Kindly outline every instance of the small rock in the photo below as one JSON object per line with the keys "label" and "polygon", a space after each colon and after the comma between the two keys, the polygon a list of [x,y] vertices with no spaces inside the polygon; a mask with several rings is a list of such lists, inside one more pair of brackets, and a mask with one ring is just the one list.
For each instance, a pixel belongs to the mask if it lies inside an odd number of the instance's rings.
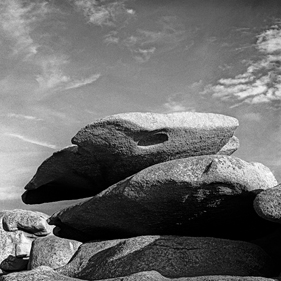
{"label": "small rock", "polygon": [[54,269],[62,266],[68,263],[81,244],[82,243],[74,240],[65,239],[55,236],[51,235],[46,237],[38,238],[33,242],[30,257],[28,268],[33,269],[39,266],[48,266]]}

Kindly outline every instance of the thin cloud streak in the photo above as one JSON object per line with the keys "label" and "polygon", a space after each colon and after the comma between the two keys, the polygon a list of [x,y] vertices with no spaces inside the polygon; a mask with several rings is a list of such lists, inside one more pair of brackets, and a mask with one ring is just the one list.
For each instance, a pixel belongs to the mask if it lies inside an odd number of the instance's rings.
{"label": "thin cloud streak", "polygon": [[53,149],[57,149],[57,147],[58,146],[54,145],[44,142],[42,142],[37,140],[31,139],[19,134],[10,133],[6,133],[3,135],[10,137],[16,138],[28,143],[34,144],[40,146],[41,146]]}
{"label": "thin cloud streak", "polygon": [[33,116],[18,114],[13,113],[9,113],[8,115],[7,113],[7,117],[12,118],[24,119],[29,120],[40,121],[44,120]]}
{"label": "thin cloud streak", "polygon": [[86,85],[91,84],[96,81],[101,77],[101,74],[96,74],[94,75],[93,75],[87,78],[79,80],[76,80],[69,83],[64,87],[64,90],[66,90],[78,88]]}

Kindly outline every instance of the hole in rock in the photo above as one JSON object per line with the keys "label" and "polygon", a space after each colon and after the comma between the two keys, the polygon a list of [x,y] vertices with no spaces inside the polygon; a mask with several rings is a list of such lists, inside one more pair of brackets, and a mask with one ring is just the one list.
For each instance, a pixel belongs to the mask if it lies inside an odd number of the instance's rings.
{"label": "hole in rock", "polygon": [[163,132],[158,132],[156,133],[150,133],[143,137],[138,141],[138,146],[148,146],[160,144],[165,142],[168,141],[169,137],[168,137],[167,133]]}

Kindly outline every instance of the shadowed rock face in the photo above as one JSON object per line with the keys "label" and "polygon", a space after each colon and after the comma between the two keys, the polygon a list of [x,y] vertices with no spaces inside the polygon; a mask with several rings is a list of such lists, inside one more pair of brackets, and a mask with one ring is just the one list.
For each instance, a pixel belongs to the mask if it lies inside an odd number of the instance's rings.
{"label": "shadowed rock face", "polygon": [[123,240],[116,240],[97,242],[91,242],[83,244],[70,262],[63,267],[57,270],[58,273],[72,277],[93,280],[97,280],[124,276],[143,271],[155,270],[164,276],[170,278],[189,277],[207,275],[268,276],[272,276],[277,273],[276,266],[271,259],[262,249],[255,245],[246,242],[206,237],[152,236],[141,236]]}
{"label": "shadowed rock face", "polygon": [[96,181],[91,180],[79,175],[75,169],[75,167],[79,167],[91,168],[88,158],[83,159],[77,152],[79,147],[75,146],[65,147],[63,150],[56,152],[41,164],[32,180],[26,185],[25,189],[27,190],[22,196],[22,200],[26,203],[32,204],[64,200],[69,200],[71,199],[88,197],[92,195],[93,186],[100,190],[100,178],[95,170],[95,166],[94,165],[92,175],[96,174]]}
{"label": "shadowed rock face", "polygon": [[110,239],[152,234],[166,234],[196,236],[209,236],[247,240],[254,237],[258,237],[272,230],[275,226],[259,217],[255,212],[252,205],[256,194],[261,190],[275,186],[277,182],[275,178],[268,168],[258,163],[248,163],[238,158],[227,156],[211,155],[213,156],[200,156],[174,160],[152,166],[110,187],[89,200],[65,209],[51,216],[48,223],[56,225],[55,231],[58,236],[85,241],[92,239]]}
{"label": "shadowed rock face", "polygon": [[22,198],[25,203],[30,204],[88,197],[96,194],[113,184],[149,166],[174,159],[184,158],[194,156],[216,154],[231,154],[239,147],[239,141],[233,134],[238,125],[237,119],[219,114],[197,113],[184,112],[186,113],[159,114],[153,113],[131,113],[114,115],[97,121],[80,130],[72,139],[72,143],[76,145],[64,149],[58,152],[42,163],[34,177],[25,187],[26,191]]}

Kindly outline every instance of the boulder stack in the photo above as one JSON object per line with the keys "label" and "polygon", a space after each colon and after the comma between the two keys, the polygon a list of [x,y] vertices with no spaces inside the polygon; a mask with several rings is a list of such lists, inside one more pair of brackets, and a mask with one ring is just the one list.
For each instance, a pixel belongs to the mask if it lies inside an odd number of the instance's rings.
{"label": "boulder stack", "polygon": [[149,113],[130,113],[114,115],[97,121],[81,129],[71,140],[74,145],[55,153],[42,164],[33,178],[25,187],[26,191],[23,195],[23,201],[28,204],[33,204],[93,196],[111,185],[152,165],[176,159],[202,155],[222,154],[227,155],[233,153],[239,146],[238,138],[233,138],[234,132],[238,125],[238,121],[234,118],[218,114],[194,113],[186,112],[184,113],[163,114]]}
{"label": "boulder stack", "polygon": [[[54,235],[38,238],[33,242],[27,271],[4,275],[1,280],[102,280],[121,281],[148,280],[161,281],[175,280],[179,281],[236,280],[254,281],[279,280],[281,248],[273,246],[280,237],[281,199],[280,187],[271,171],[261,163],[250,163],[231,155],[239,148],[239,140],[234,134],[239,122],[236,118],[218,114],[185,112],[167,114],[145,113],[130,113],[113,115],[96,121],[81,129],[72,139],[72,145],[57,152],[43,162],[27,186],[22,198],[26,204],[37,204],[63,200],[91,197],[83,202],[61,210],[42,222],[34,221],[34,227],[29,227],[29,231],[35,235],[44,235],[45,222],[55,226]],[[5,219],[2,224],[11,232],[20,225]]]}

